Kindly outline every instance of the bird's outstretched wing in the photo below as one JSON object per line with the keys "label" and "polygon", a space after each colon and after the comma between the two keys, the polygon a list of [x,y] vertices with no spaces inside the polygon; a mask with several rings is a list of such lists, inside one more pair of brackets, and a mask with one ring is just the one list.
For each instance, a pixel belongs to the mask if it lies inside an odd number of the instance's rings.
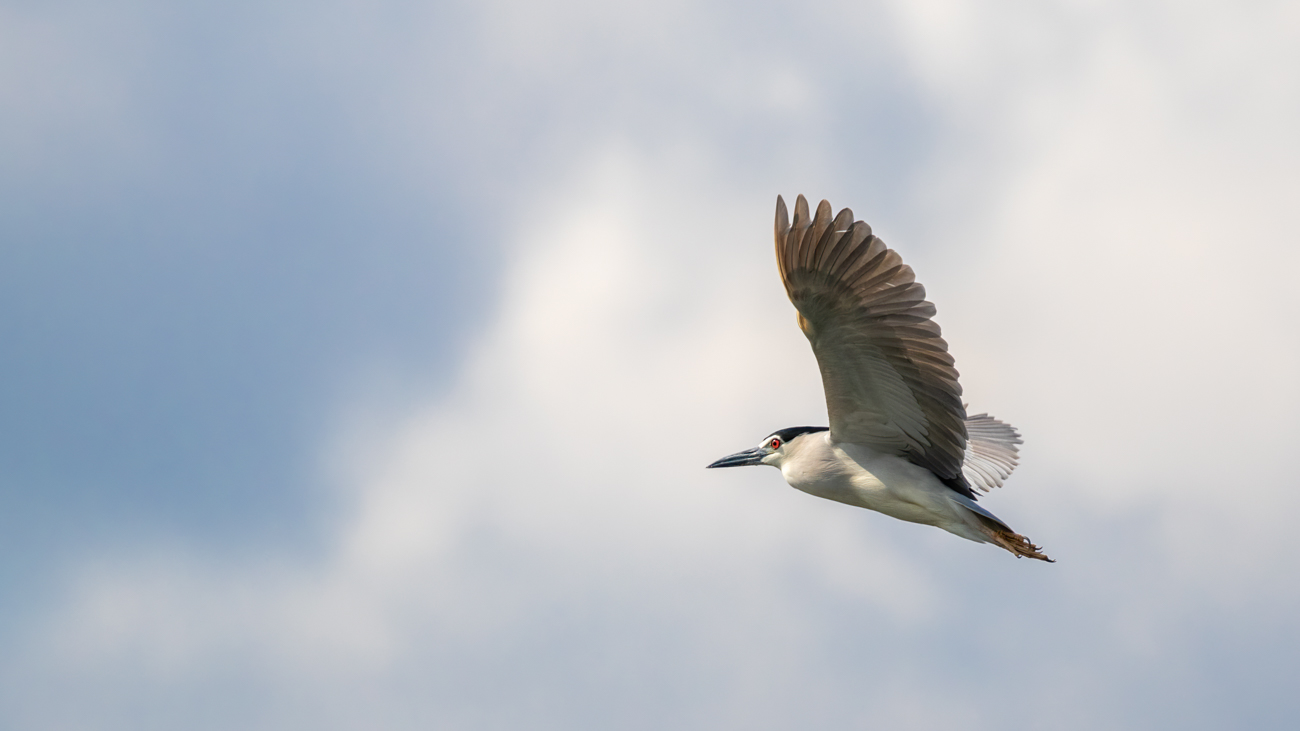
{"label": "bird's outstretched wing", "polygon": [[935,310],[907,265],[846,208],[832,219],[830,203],[823,200],[810,221],[807,200],[799,195],[791,224],[784,201],[778,196],[775,229],[776,252],[780,274],[790,299],[799,312],[798,323],[810,342],[819,365],[827,401],[832,440],[860,443],[895,453],[931,470],[957,491],[974,497],[962,474],[967,438],[965,414],[957,372],[933,317]]}
{"label": "bird's outstretched wing", "polygon": [[1018,445],[1023,442],[1014,427],[986,414],[966,417],[967,444],[962,470],[968,484],[973,488],[986,493],[993,488],[1002,486],[1018,464]]}

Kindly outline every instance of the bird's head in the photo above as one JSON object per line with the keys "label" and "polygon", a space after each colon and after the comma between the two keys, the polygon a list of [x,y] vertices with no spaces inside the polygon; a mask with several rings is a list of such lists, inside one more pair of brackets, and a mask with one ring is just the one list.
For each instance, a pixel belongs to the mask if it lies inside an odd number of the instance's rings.
{"label": "bird's head", "polygon": [[765,464],[780,468],[785,458],[798,449],[800,441],[811,434],[827,431],[827,427],[800,426],[779,430],[769,435],[756,447],[727,456],[707,465],[707,468],[733,467]]}

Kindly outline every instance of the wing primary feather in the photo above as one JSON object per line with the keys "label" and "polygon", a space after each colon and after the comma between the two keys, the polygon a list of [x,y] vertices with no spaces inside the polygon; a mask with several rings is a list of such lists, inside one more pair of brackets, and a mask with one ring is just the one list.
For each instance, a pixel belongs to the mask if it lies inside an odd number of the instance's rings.
{"label": "wing primary feather", "polygon": [[852,224],[852,210],[845,208],[839,212],[831,224],[822,235],[817,244],[817,256],[812,268],[821,271],[829,271],[828,262],[837,251],[842,242],[850,236]]}
{"label": "wing primary feather", "polygon": [[895,288],[914,282],[914,276],[911,268],[902,262],[901,256],[892,250],[887,249],[872,261],[879,260],[879,264],[873,265],[879,267],[879,271],[868,270],[861,273],[862,278],[852,284],[854,289],[863,292],[869,292],[884,284],[888,283]]}
{"label": "wing primary feather", "polygon": [[787,265],[786,246],[790,224],[787,208],[782,196],[778,195],[776,209],[774,228],[775,228],[775,248],[779,270],[784,271]]}
{"label": "wing primary feather", "polygon": [[799,248],[810,224],[808,203],[802,194],[797,197],[792,224],[786,238],[786,266],[799,268]]}
{"label": "wing primary feather", "polygon": [[855,290],[863,290],[857,279],[874,271],[884,263],[892,252],[884,246],[882,241],[877,248],[878,237],[871,236],[867,247],[860,249],[863,255],[861,259],[854,261],[851,266],[846,267],[843,274],[840,278],[846,285]]}
{"label": "wing primary feather", "polygon": [[800,266],[811,269],[815,269],[815,259],[826,232],[832,229],[832,211],[831,206],[827,200],[823,199],[818,205],[812,225],[803,246]]}
{"label": "wing primary feather", "polygon": [[801,194],[797,196],[795,208],[793,227],[797,229],[807,226],[810,218],[808,204],[806,198]]}
{"label": "wing primary feather", "polygon": [[861,272],[870,270],[871,262],[875,258],[870,242],[873,237],[868,237],[866,246],[860,245],[851,247],[841,261],[837,263],[836,270],[828,273],[840,285],[851,291],[853,287],[853,279]]}
{"label": "wing primary feather", "polygon": [[962,469],[970,483],[984,493],[996,487],[1000,487],[1011,474],[1018,462],[1018,444],[1023,442],[1014,428],[986,414],[980,414],[966,418],[968,436],[967,449]]}
{"label": "wing primary feather", "polygon": [[[871,236],[871,228],[863,222],[853,222],[849,229],[837,242],[826,258],[822,271],[834,273],[839,270],[846,253],[854,250],[864,240]],[[847,214],[851,220],[852,214],[851,210],[846,208],[840,214]]]}

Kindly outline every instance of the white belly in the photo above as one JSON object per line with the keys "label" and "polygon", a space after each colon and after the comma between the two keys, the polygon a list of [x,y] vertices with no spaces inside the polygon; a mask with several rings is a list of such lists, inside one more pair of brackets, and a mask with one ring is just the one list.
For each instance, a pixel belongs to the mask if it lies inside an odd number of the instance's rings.
{"label": "white belly", "polygon": [[812,495],[879,512],[901,520],[947,528],[955,521],[965,524],[955,512],[956,507],[948,496],[951,491],[929,471],[892,454],[883,454],[859,445],[832,445],[828,441],[824,444],[810,445],[810,449],[782,465],[783,476],[790,485]]}

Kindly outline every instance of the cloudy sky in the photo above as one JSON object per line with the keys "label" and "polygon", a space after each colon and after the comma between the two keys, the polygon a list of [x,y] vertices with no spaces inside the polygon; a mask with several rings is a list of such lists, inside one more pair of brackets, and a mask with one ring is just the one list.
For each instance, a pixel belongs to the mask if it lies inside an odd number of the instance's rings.
{"label": "cloudy sky", "polygon": [[[69,2],[0,2],[0,727],[16,729],[288,729],[1291,728],[1298,713],[1300,558],[1290,518],[1300,507],[1293,461],[1300,432],[1300,244],[1300,13],[1294,3],[880,1],[750,5],[725,2]],[[815,365],[776,277],[769,237],[777,193],[850,206],[914,267],[936,305],[972,407],[1014,423],[1025,436],[1020,469],[984,503],[1060,561],[1050,566],[790,490],[773,469],[706,472],[701,466],[787,425],[826,422]]]}

